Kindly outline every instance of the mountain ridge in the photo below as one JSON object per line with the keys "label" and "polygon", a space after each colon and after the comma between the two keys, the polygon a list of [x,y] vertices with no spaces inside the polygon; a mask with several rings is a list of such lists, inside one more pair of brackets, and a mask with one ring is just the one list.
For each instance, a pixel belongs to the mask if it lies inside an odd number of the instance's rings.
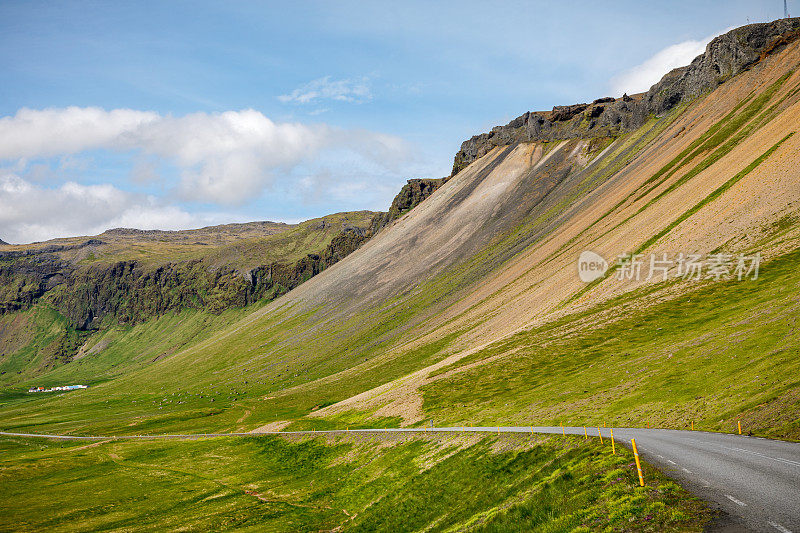
{"label": "mountain ridge", "polygon": [[454,159],[452,176],[495,147],[521,142],[566,140],[570,138],[615,137],[642,126],[651,114],[659,115],[667,112],[685,100],[690,100],[718,86],[726,80],[742,72],[800,37],[800,17],[742,26],[716,37],[708,44],[704,53],[698,56],[687,66],[675,68],[664,76],[645,93],[617,98],[609,97],[598,98],[589,104],[585,103],[553,107],[552,111],[529,111],[503,126],[495,126],[490,132],[478,134],[463,142]]}
{"label": "mountain ridge", "polygon": [[[800,239],[796,222],[800,201],[798,166],[800,114],[800,42],[792,41],[712,90],[647,120],[637,129],[617,136],[524,142],[496,146],[436,188],[413,183],[397,201],[398,217],[349,255],[281,297],[230,315],[201,337],[169,316],[93,338],[81,359],[46,375],[51,381],[65,376],[82,381],[96,368],[114,368],[114,380],[100,382],[60,404],[42,399],[1,409],[15,427],[84,431],[94,428],[124,432],[217,428],[336,427],[355,424],[419,425],[432,418],[437,423],[491,422],[496,415],[523,425],[534,419],[556,423],[565,412],[589,422],[600,412],[640,424],[665,412],[691,413],[709,427],[720,428],[751,402],[772,406],[749,414],[755,427],[765,427],[771,409],[793,410],[790,371],[773,376],[771,389],[753,390],[737,359],[709,393],[676,365],[698,365],[707,354],[730,349],[718,331],[737,327],[737,347],[758,343],[770,357],[762,362],[795,369],[782,343],[792,342],[791,324],[765,324],[756,316],[753,328],[741,327],[737,305],[791,309],[794,304],[780,289],[794,282],[790,266]],[[762,253],[770,278],[769,292],[750,282],[737,291],[723,282],[678,280],[650,285],[609,275],[588,286],[577,276],[576,259],[589,249],[610,261],[625,252]],[[676,304],[651,313],[655,303],[685,294],[711,310],[695,322]],[[650,404],[638,373],[641,369],[656,383],[667,382],[686,391]],[[142,421],[128,429],[121,422],[131,410],[131,398],[158,406],[158,411],[141,410]],[[469,397],[468,371],[480,369],[481,396]],[[665,347],[655,322],[657,318],[672,319],[673,331]],[[623,328],[601,328],[627,313],[638,317]],[[728,412],[717,409],[724,394],[736,394]],[[558,381],[560,390],[539,396],[544,384]],[[124,372],[117,367],[132,357],[142,364]],[[601,353],[604,372],[589,371]],[[734,317],[734,323],[716,324],[714,316]],[[406,201],[431,193],[410,210]],[[590,375],[588,381],[570,380],[577,371]],[[761,332],[775,330],[782,336],[764,339]],[[637,360],[627,358],[636,340]],[[646,359],[651,350],[664,360]],[[10,376],[21,387],[29,382]],[[618,347],[611,339],[626,338]]]}
{"label": "mountain ridge", "polygon": [[243,307],[270,294],[275,298],[344,257],[370,236],[370,225],[377,214],[367,211],[330,215],[293,225],[269,222],[227,224],[196,229],[171,231],[122,228],[108,230],[92,238],[81,237],[58,239],[0,250],[0,313],[27,309],[44,297],[79,330],[96,329],[109,314],[121,322],[133,322],[186,307],[202,307],[217,312],[228,306]]}

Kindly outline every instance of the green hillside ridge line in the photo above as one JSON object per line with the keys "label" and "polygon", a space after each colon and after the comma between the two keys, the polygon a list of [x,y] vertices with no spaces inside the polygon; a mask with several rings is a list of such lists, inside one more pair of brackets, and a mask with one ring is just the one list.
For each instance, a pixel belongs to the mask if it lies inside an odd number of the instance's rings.
{"label": "green hillside ridge line", "polygon": [[[261,223],[242,224],[242,238],[233,233],[230,225],[175,232],[145,232],[134,230],[112,230],[86,242],[92,250],[80,257],[82,244],[55,245],[50,243],[0,253],[0,313],[27,308],[36,301],[44,299],[66,316],[80,329],[93,329],[103,326],[102,321],[109,313],[118,322],[136,321],[187,307],[205,307],[214,313],[233,305],[240,307],[262,298],[279,296],[346,255],[370,236],[368,226],[376,215],[370,211],[337,214],[308,221],[277,233],[258,234],[262,226],[273,232],[281,224]],[[50,288],[48,280],[63,277],[64,281]]]}
{"label": "green hillside ridge line", "polygon": [[[87,294],[96,293],[96,299],[103,301],[103,305],[114,309],[114,317],[105,317],[100,324],[92,323],[101,333],[123,324],[134,324],[187,308],[203,308],[213,315],[222,313],[231,307],[240,308],[255,304],[262,304],[281,295],[294,285],[301,283],[359,246],[368,235],[360,236],[351,232],[342,232],[336,235],[321,238],[327,245],[320,256],[308,255],[292,267],[297,275],[281,278],[282,267],[271,267],[269,274],[272,278],[266,284],[258,279],[264,274],[253,275],[252,289],[245,289],[246,281],[239,273],[229,269],[209,271],[206,264],[197,259],[163,266],[173,279],[160,287],[147,271],[137,271],[138,263],[110,262],[110,267],[119,269],[121,265],[133,274],[126,283],[138,283],[136,276],[140,274],[151,284],[148,297],[127,288],[116,290],[110,280],[107,286],[100,288],[90,275],[77,281],[72,288],[60,286],[46,293],[39,306],[51,306],[58,317],[52,319],[53,324],[60,324],[60,334],[56,340],[46,336],[37,340],[33,331],[29,333],[29,346],[10,359],[3,346],[5,332],[10,330],[0,328],[0,382],[25,382],[43,373],[50,373],[56,365],[68,363],[88,336],[89,344],[96,344],[90,331],[80,331],[92,313],[92,304],[85,300]],[[310,234],[307,229],[320,221],[311,221],[300,225],[298,230],[288,230],[274,237],[299,247],[307,246],[310,241],[299,242],[293,235],[300,231],[303,239]],[[0,326],[4,320],[28,320],[25,313],[0,314]],[[330,220],[348,220],[349,213],[322,218],[323,224]],[[175,283],[175,268],[184,271],[184,282]],[[205,230],[192,230],[188,232],[168,232],[171,239],[186,233],[191,234]],[[16,291],[14,281],[24,278],[12,278],[12,284],[4,284],[4,291]],[[55,345],[77,335],[81,342],[72,341],[60,348]],[[234,245],[250,248],[254,239],[240,241]],[[28,324],[39,324],[41,328],[52,327],[39,319]],[[114,362],[113,366],[130,369],[124,362]],[[111,368],[97,368],[101,375],[107,375]],[[170,356],[174,349],[166,349],[161,357]],[[86,381],[93,383],[99,379],[93,374]],[[82,276],[98,267],[89,266]],[[263,246],[263,240],[256,240],[256,246]],[[214,226],[204,231],[218,231]],[[349,234],[356,237],[348,242]],[[149,237],[152,232],[142,232]],[[134,238],[141,238],[134,232]]]}

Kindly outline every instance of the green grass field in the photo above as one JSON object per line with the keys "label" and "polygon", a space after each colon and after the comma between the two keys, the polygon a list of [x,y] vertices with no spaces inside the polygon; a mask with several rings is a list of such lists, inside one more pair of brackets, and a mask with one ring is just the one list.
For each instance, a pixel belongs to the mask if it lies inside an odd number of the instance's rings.
{"label": "green grass field", "polygon": [[571,437],[409,435],[380,438],[352,435],[338,437],[285,439],[276,437],[220,438],[185,441],[109,441],[92,444],[34,439],[0,438],[1,531],[39,530],[80,531],[117,530],[252,531],[390,531],[409,530],[452,531],[590,531],[635,529],[639,531],[700,531],[712,516],[709,509],[659,473],[647,467],[645,487],[639,487],[631,452],[619,447],[617,456],[597,442]]}

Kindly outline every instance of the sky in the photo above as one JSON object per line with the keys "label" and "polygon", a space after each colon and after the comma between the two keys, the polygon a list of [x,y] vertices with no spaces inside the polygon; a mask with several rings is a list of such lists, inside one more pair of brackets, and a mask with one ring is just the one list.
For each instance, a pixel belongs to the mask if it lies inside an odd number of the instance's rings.
{"label": "sky", "polygon": [[[98,234],[109,228],[184,229],[222,223],[261,220],[294,222],[341,211],[385,209],[408,178],[447,176],[461,141],[531,110],[644,91],[670,69],[690,62],[714,36],[736,26],[781,18],[784,4],[778,0],[702,0],[663,2],[620,1],[436,2],[245,2],[227,1],[49,2],[1,0],[0,15],[0,240],[23,244],[57,237]],[[800,0],[790,0],[788,10],[800,12]]]}

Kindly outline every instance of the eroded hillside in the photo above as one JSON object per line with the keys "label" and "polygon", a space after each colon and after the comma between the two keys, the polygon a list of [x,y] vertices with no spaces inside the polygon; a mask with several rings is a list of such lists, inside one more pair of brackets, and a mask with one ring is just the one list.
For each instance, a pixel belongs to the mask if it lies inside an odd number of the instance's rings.
{"label": "eroded hillside", "polygon": [[[567,135],[562,139],[515,139],[489,147],[417,205],[345,258],[280,298],[240,318],[227,327],[169,355],[79,393],[21,403],[10,401],[2,410],[3,427],[70,431],[253,430],[261,427],[399,424],[415,424],[432,415],[441,422],[497,416],[544,421],[615,396],[618,387],[634,390],[644,385],[621,374],[632,369],[613,359],[601,362],[617,380],[586,387],[583,381],[561,380],[558,391],[566,397],[544,407],[541,396],[527,396],[507,410],[508,398],[537,387],[541,376],[516,382],[498,371],[523,373],[550,363],[537,357],[548,346],[628,315],[635,330],[653,305],[682,296],[724,307],[732,302],[715,299],[728,281],[675,279],[676,263],[667,272],[671,280],[618,279],[616,267],[588,285],[577,276],[577,259],[587,249],[612,262],[621,254],[761,254],[764,280],[782,271],[800,239],[800,134],[800,41],[795,40],[798,19],[776,23],[761,41],[738,43],[741,29],[712,42],[697,68],[722,64],[718,52],[748,59],[703,91],[683,92],[663,109],[642,114],[640,123],[598,135]],[[777,358],[763,369],[776,375],[768,400],[779,398],[784,408],[797,411],[796,385],[785,371],[790,360]],[[569,369],[588,364],[606,337],[589,336],[569,345]],[[760,304],[797,311],[789,295],[744,284],[735,295],[771,296]],[[632,394],[624,406],[629,421],[644,421],[656,409],[673,409]],[[729,327],[699,316],[696,322],[672,325],[701,344],[714,327]],[[796,332],[791,328],[782,339],[762,342],[767,349],[796,354]],[[668,375],[693,398],[699,384],[653,370],[652,384]],[[665,78],[670,87],[698,72],[690,67]],[[685,351],[691,356],[713,357],[720,344]],[[635,340],[645,352],[659,335],[652,332]],[[482,383],[481,399],[461,395],[473,383]],[[726,385],[740,383],[746,368],[737,366]],[[797,278],[787,274],[774,287],[797,285]],[[738,408],[749,408],[740,389]],[[562,326],[555,338],[543,329]],[[534,336],[516,344],[509,341],[529,334]],[[557,359],[567,354],[557,350],[547,353]],[[756,327],[738,332],[746,339]],[[76,365],[93,365],[91,356]],[[479,375],[460,379],[475,368]],[[721,416],[709,407],[708,416]]]}

